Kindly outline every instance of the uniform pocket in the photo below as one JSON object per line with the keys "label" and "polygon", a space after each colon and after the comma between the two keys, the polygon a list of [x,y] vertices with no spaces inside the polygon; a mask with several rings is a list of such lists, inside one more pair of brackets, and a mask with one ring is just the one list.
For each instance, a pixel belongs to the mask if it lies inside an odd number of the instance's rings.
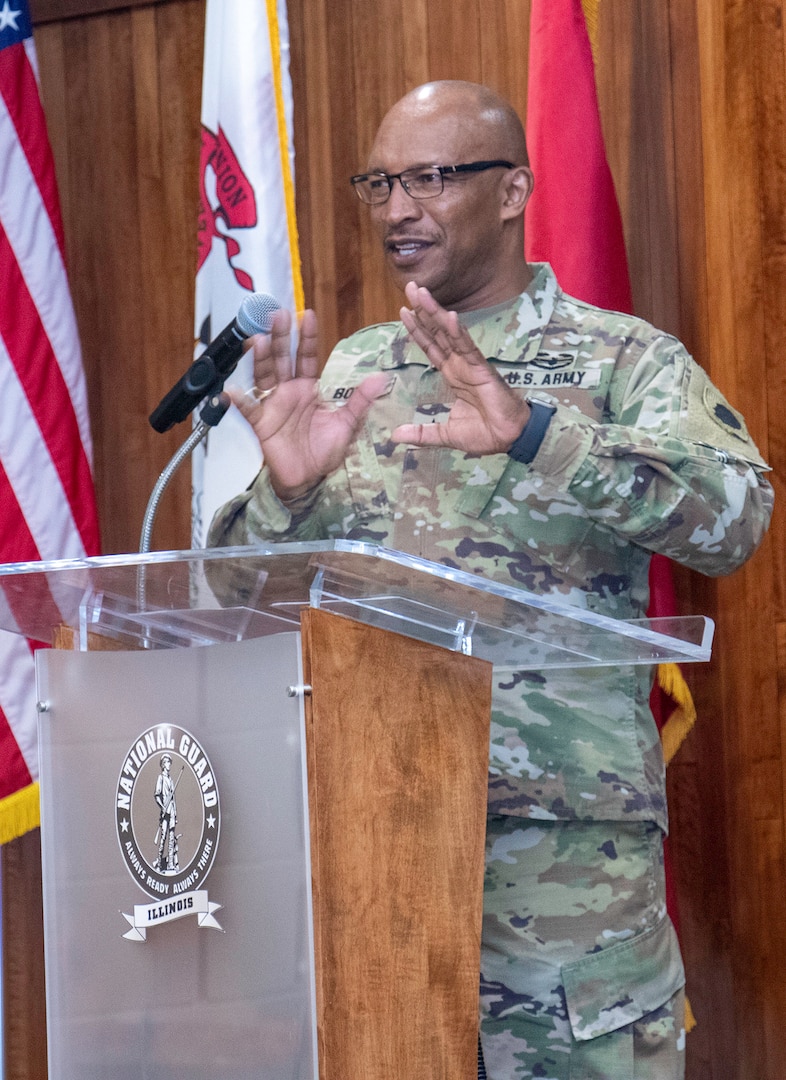
{"label": "uniform pocket", "polygon": [[376,518],[385,518],[391,516],[382,470],[378,461],[373,439],[367,425],[363,425],[346,458],[346,475],[351,497],[351,509],[347,521],[350,528],[358,524],[367,522]]}
{"label": "uniform pocket", "polygon": [[665,1004],[684,984],[684,970],[677,937],[669,916],[665,916],[659,923],[631,939],[563,965],[562,974],[571,1029],[576,1040],[590,1040],[609,1033],[636,1021]]}

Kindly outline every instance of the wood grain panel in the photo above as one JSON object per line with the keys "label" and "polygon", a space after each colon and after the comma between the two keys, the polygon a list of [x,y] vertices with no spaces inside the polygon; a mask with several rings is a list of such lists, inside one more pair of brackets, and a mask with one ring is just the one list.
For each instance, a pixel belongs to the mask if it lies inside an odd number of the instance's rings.
{"label": "wood grain panel", "polygon": [[306,711],[312,852],[320,1080],[396,1080],[403,1076],[470,1078],[477,1063],[478,989],[491,692],[491,664],[313,609],[303,614],[305,681],[313,687]]}
{"label": "wood grain panel", "polygon": [[[202,0],[181,1],[44,26],[36,33],[44,103],[66,126],[52,138],[63,205],[70,276],[83,347],[93,429],[97,489],[104,552],[136,551],[146,503],[156,478],[188,432],[180,429],[161,437],[147,425],[148,414],[192,360],[194,342],[192,323],[198,187],[199,115],[204,7]],[[162,500],[154,547],[188,547],[190,482],[185,468]]]}
{"label": "wood grain panel", "polygon": [[672,127],[674,138],[676,228],[675,235],[677,250],[672,270],[677,290],[679,336],[692,354],[702,357],[708,356],[708,321],[707,270],[704,252],[706,224],[703,195],[702,121],[700,73],[695,54],[698,33],[696,11],[692,4],[670,3],[669,8],[671,95],[673,110]]}
{"label": "wood grain panel", "polygon": [[40,831],[36,829],[2,847],[3,902],[2,906],[4,991],[3,996],[3,1080],[47,1080],[47,1062],[44,953],[42,928],[43,914]]}
{"label": "wood grain panel", "polygon": [[[703,745],[696,755],[696,782],[707,856],[720,857],[729,879],[719,881],[712,857],[705,858],[697,875],[678,852],[686,936],[711,944],[691,991],[700,1020],[709,1018],[709,1029],[689,1041],[689,1063],[695,1048],[709,1077],[774,1078],[784,1075],[786,1052],[782,1019],[786,1005],[779,961],[785,946],[781,896],[783,877],[783,750],[778,711],[776,636],[775,546],[777,520],[773,532],[753,561],[731,579],[710,587],[693,578],[688,583],[688,602],[705,604],[718,620],[715,660],[709,669],[694,673],[699,716],[707,717],[712,730],[696,733]],[[782,36],[750,6],[719,2],[695,7],[701,95],[702,178],[705,227],[702,250],[688,232],[682,238],[684,267],[705,265],[707,322],[697,325],[699,357],[720,386],[744,412],[760,446],[776,466],[767,406],[772,404],[764,345],[771,320],[781,320],[777,305],[765,301],[770,250],[782,248],[783,232],[763,226],[765,204],[784,199],[783,185],[762,154],[762,135],[774,123],[783,139],[782,82],[773,70],[783,63]],[[721,939],[716,931],[727,919],[730,937]],[[782,885],[775,890],[763,884],[774,876]],[[710,841],[709,815],[720,837]],[[763,73],[769,71],[768,92],[762,95]],[[690,977],[691,945],[686,944]],[[768,100],[770,116],[762,114]]]}
{"label": "wood grain panel", "polygon": [[35,25],[39,25],[49,22],[60,22],[66,19],[83,17],[96,14],[119,10],[126,10],[133,7],[169,2],[169,0],[125,0],[121,3],[116,0],[30,0],[30,5],[31,16]]}

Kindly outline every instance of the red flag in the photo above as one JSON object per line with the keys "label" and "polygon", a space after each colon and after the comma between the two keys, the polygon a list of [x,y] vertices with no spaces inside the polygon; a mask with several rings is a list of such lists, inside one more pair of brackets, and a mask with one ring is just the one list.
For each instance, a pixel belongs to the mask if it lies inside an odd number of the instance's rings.
{"label": "red flag", "polygon": [[569,294],[604,308],[632,313],[632,300],[620,212],[605,152],[598,105],[591,48],[580,0],[532,0],[528,85],[527,140],[536,183],[526,211],[526,241],[528,261],[550,261],[560,284]]}
{"label": "red flag", "polygon": [[[0,563],[82,557],[100,550],[91,462],[91,441],[81,354],[65,268],[63,233],[53,162],[40,99],[31,22],[26,0],[16,0],[0,9],[0,404]],[[34,670],[31,644],[5,632],[0,633],[0,843],[38,824],[38,773]]]}

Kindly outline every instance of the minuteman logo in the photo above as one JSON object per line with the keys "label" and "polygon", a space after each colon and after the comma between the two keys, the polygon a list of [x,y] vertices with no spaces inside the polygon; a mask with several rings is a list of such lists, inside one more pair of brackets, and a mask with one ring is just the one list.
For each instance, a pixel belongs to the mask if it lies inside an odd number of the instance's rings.
{"label": "minuteman logo", "polygon": [[136,906],[134,915],[124,915],[133,928],[123,936],[133,940],[144,940],[149,927],[194,914],[201,925],[221,929],[212,914],[220,905],[210,903],[203,885],[215,860],[220,830],[220,802],[215,775],[203,747],[191,733],[175,725],[159,724],[143,732],[126,753],[117,781],[115,810],[117,835],[125,866],[140,888],[158,901],[153,904]]}

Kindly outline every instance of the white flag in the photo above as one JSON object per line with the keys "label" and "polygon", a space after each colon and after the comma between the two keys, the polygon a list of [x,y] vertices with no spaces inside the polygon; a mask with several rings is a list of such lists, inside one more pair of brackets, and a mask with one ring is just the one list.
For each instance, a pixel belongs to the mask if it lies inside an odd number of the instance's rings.
{"label": "white flag", "polygon": [[[196,280],[195,329],[197,355],[237,314],[243,299],[250,292],[267,293],[290,311],[302,311],[303,303],[294,208],[291,82],[289,76],[289,43],[285,0],[207,0],[200,173],[199,261]],[[231,409],[193,454],[192,547],[204,547],[211,518],[218,507],[249,484],[261,465],[259,442],[236,409]],[[230,381],[247,389],[251,384],[251,360],[245,356]]]}

